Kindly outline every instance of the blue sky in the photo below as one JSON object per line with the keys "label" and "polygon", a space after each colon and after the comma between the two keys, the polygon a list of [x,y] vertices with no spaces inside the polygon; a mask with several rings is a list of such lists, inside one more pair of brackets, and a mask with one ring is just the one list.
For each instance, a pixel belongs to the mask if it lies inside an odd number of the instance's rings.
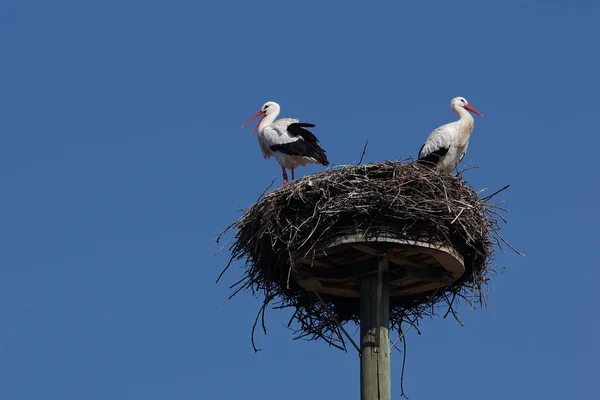
{"label": "blue sky", "polygon": [[[255,399],[358,398],[358,359],[354,353],[344,354],[321,343],[296,341],[283,325],[290,315],[270,311],[268,336],[257,336],[262,352],[253,354],[249,332],[259,301],[248,295],[224,302],[240,271],[232,270],[218,286],[214,282],[227,260],[227,251],[215,257],[214,237],[240,214],[275,177],[281,185],[280,170],[274,160],[263,160],[256,138],[240,126],[268,100],[280,102],[283,115],[317,124],[314,130],[334,166],[356,162],[368,138],[367,162],[415,156],[431,129],[455,119],[448,106],[452,96],[464,96],[486,117],[477,119],[465,163],[480,166],[465,175],[476,189],[512,186],[500,196],[511,211],[503,234],[528,257],[500,254],[497,261],[508,268],[491,282],[488,309],[460,308],[464,328],[451,319],[424,320],[421,334],[409,333],[405,388],[411,400],[434,398],[488,399],[521,398],[588,398],[594,395],[599,348],[597,242],[599,180],[597,160],[600,143],[598,125],[600,5],[593,1],[501,1],[341,2],[336,5],[321,1],[272,2],[114,1],[23,1],[0,4],[0,125],[2,140],[0,154],[0,399]],[[401,353],[393,354],[392,394],[399,396]],[[322,169],[312,165],[298,171],[299,176]]]}

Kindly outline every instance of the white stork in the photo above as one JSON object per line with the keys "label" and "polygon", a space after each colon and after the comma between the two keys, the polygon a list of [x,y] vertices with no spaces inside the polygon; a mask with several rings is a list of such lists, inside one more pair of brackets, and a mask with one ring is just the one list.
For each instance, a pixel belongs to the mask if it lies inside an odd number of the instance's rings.
{"label": "white stork", "polygon": [[462,160],[466,153],[470,138],[474,125],[474,119],[467,110],[483,117],[478,111],[468,104],[467,100],[463,97],[456,97],[451,100],[451,110],[459,117],[458,121],[446,124],[438,128],[431,132],[425,143],[420,149],[417,162],[436,166],[441,169],[451,172]]}
{"label": "white stork", "polygon": [[251,133],[258,129],[258,139],[264,158],[275,157],[282,169],[284,185],[289,184],[286,169],[290,169],[294,180],[294,170],[300,165],[304,166],[308,163],[318,164],[326,166],[329,164],[325,151],[321,148],[317,139],[314,134],[304,128],[316,126],[309,123],[301,123],[298,119],[284,118],[275,121],[280,112],[280,107],[278,103],[270,101],[264,104],[258,112],[242,125],[243,127],[262,114],[262,118]]}

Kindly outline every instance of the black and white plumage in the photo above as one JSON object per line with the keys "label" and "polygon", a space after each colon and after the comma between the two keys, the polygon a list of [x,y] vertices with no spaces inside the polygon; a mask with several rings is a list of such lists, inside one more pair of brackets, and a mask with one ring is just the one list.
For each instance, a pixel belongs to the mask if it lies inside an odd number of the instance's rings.
{"label": "black and white plumage", "polygon": [[283,118],[275,121],[280,112],[280,105],[274,102],[266,102],[260,110],[245,123],[242,127],[259,116],[263,116],[251,133],[258,129],[258,141],[265,160],[273,156],[282,168],[284,184],[288,183],[286,169],[290,169],[292,173],[292,180],[294,180],[294,170],[299,166],[304,166],[310,163],[328,166],[329,162],[324,150],[320,147],[319,142],[315,135],[305,128],[314,128],[314,124],[301,122],[297,119]]}
{"label": "black and white plumage", "polygon": [[450,172],[461,162],[465,155],[468,147],[470,137],[474,127],[474,120],[468,110],[482,117],[480,113],[468,104],[467,100],[463,97],[456,97],[451,100],[451,109],[459,118],[459,120],[442,126],[431,132],[425,143],[419,151],[418,162],[436,167]]}

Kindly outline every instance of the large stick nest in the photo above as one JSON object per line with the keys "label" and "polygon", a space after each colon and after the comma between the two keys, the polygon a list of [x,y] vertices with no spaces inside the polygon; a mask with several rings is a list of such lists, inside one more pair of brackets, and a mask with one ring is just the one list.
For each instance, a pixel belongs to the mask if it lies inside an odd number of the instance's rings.
{"label": "large stick nest", "polygon": [[499,234],[498,219],[506,222],[499,212],[508,211],[489,202],[494,194],[481,199],[473,188],[459,176],[431,169],[417,163],[388,162],[378,163],[323,171],[303,178],[263,195],[233,224],[222,233],[235,230],[229,263],[223,272],[235,261],[243,262],[243,277],[232,285],[232,297],[241,291],[248,290],[264,299],[252,330],[252,339],[259,319],[265,330],[264,313],[270,303],[277,309],[290,308],[294,313],[288,324],[295,332],[298,338],[323,339],[331,345],[345,349],[345,342],[337,323],[359,323],[359,299],[323,295],[320,299],[313,293],[305,290],[293,280],[294,258],[300,250],[304,256],[351,227],[360,234],[391,230],[408,240],[445,244],[457,250],[464,257],[465,272],[456,282],[441,289],[423,294],[390,298],[390,328],[401,331],[403,322],[416,327],[420,318],[440,313],[456,315],[454,308],[462,299],[474,306],[485,304],[484,287],[493,271],[494,247],[502,242],[509,246]]}

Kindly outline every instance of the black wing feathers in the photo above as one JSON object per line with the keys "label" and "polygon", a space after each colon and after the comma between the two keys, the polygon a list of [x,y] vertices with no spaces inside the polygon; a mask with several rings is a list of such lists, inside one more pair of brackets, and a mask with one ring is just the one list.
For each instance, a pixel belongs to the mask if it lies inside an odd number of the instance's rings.
{"label": "black wing feathers", "polygon": [[306,127],[315,127],[315,124],[305,123],[292,123],[286,128],[290,133],[292,137],[299,136],[303,138],[307,141],[314,142],[318,143],[318,140],[313,133],[303,128]]}
{"label": "black wing feathers", "polygon": [[[426,156],[424,157],[420,157],[417,161],[418,163],[429,164],[438,164],[441,158],[445,155],[446,155],[449,150],[449,148],[443,147],[444,148],[439,148],[439,149],[430,153]],[[418,153],[420,154],[424,146],[424,144]]]}
{"label": "black wing feathers", "polygon": [[302,138],[290,143],[281,144],[270,146],[270,149],[274,151],[279,151],[285,154],[311,157],[318,161],[321,164],[325,166],[330,165],[324,150],[320,146],[318,140],[314,134],[303,128],[308,127],[314,127],[314,124],[297,122],[291,124],[286,128],[292,137],[298,137]]}

